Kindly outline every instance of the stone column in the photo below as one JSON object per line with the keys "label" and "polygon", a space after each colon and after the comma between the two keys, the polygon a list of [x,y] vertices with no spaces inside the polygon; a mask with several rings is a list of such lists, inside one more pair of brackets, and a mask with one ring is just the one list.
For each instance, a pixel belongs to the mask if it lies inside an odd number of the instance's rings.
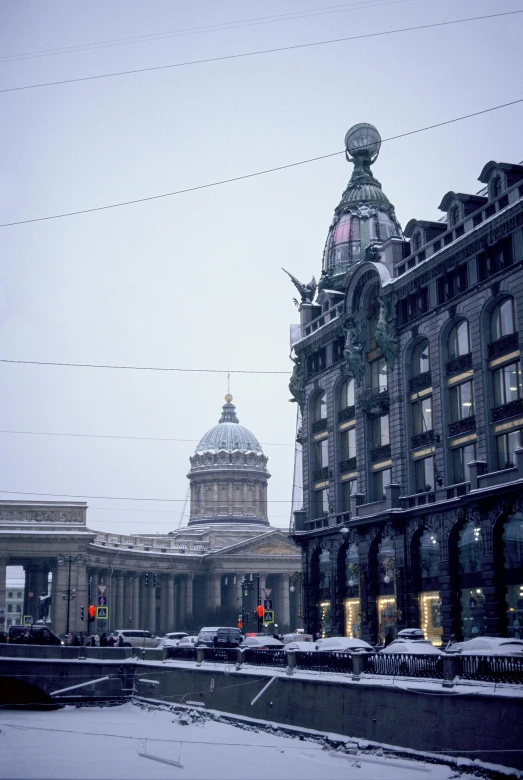
{"label": "stone column", "polygon": [[[63,598],[67,591],[68,579],[68,564],[64,559],[64,562],[60,567],[57,563],[53,569],[52,609],[52,629],[57,635],[66,632],[67,612],[67,598]],[[26,587],[27,589],[28,578],[26,575]]]}
{"label": "stone column", "polygon": [[148,599],[149,603],[148,616],[148,624],[147,629],[153,633],[156,631],[156,588],[152,586],[151,577],[150,579],[149,595]]}
{"label": "stone column", "polygon": [[179,625],[185,627],[185,622],[188,616],[187,611],[187,576],[176,577],[177,585],[176,589],[177,603],[177,609],[174,610],[178,612],[179,620]]}
{"label": "stone column", "polygon": [[221,606],[221,576],[212,572],[207,581],[205,589],[206,591],[206,605],[208,609],[213,609]]}
{"label": "stone column", "polygon": [[290,584],[288,575],[280,575],[279,579],[281,586],[281,615],[276,614],[276,622],[278,623],[280,630],[284,627],[291,629],[290,622]]}
{"label": "stone column", "polygon": [[166,605],[166,618],[167,632],[177,625],[175,617],[175,576],[171,574],[165,576],[166,595],[165,599]]}
{"label": "stone column", "polygon": [[[75,599],[71,599],[70,606],[70,630],[76,633],[84,631],[86,627],[87,613],[88,604],[87,599],[88,594],[87,587],[87,569],[86,564],[82,559],[81,563],[73,561],[71,571],[71,590],[74,590]],[[80,618],[80,608],[83,604],[84,608],[85,620],[82,622]]]}
{"label": "stone column", "polygon": [[132,574],[130,577],[130,585],[131,597],[130,606],[131,628],[137,628],[141,626],[140,613],[140,578],[138,574]]}
{"label": "stone column", "polygon": [[[0,558],[0,608],[6,610],[6,570],[8,558],[4,558]],[[2,627],[5,631],[5,622],[2,625]]]}
{"label": "stone column", "polygon": [[192,619],[193,611],[193,578],[192,574],[187,574],[185,581],[185,599],[186,619]]}

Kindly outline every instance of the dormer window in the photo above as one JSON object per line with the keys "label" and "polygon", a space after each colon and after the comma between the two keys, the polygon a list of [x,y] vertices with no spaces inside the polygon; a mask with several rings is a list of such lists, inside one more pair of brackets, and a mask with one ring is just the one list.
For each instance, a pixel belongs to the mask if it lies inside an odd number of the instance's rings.
{"label": "dormer window", "polygon": [[417,232],[413,234],[411,241],[411,247],[412,253],[414,253],[418,251],[421,245],[421,236],[419,232]]}
{"label": "dormer window", "polygon": [[490,190],[491,198],[497,198],[501,193],[502,189],[501,176],[495,176],[490,185]]}
{"label": "dormer window", "polygon": [[449,222],[451,228],[459,222],[460,215],[459,212],[459,207],[456,205],[450,209],[449,216]]}

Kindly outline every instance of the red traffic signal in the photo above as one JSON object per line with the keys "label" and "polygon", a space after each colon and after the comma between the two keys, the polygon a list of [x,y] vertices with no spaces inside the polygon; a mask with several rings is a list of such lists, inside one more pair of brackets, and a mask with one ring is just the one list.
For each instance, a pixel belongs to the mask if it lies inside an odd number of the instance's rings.
{"label": "red traffic signal", "polygon": [[88,611],[89,621],[93,621],[95,617],[96,612],[96,608],[93,604],[88,607]]}
{"label": "red traffic signal", "polygon": [[242,620],[238,620],[237,625],[237,626],[240,630],[243,626],[242,622],[240,621]]}
{"label": "red traffic signal", "polygon": [[256,613],[259,619],[263,617],[264,610],[262,605],[258,605],[256,609]]}

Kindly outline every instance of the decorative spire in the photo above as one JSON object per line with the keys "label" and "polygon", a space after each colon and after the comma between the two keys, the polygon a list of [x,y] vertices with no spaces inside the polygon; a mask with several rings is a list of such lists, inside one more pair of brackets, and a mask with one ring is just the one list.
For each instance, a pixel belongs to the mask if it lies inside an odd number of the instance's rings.
{"label": "decorative spire", "polygon": [[225,397],[225,403],[222,408],[222,414],[219,423],[227,423],[225,422],[239,423],[239,419],[237,418],[235,410],[236,408],[234,404],[232,404],[233,397],[229,392]]}

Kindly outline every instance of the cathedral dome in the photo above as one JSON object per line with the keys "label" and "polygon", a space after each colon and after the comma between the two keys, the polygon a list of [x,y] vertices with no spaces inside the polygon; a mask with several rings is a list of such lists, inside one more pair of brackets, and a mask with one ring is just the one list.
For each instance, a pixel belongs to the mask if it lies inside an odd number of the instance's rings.
{"label": "cathedral dome", "polygon": [[267,514],[267,482],[270,477],[267,467],[267,459],[256,437],[245,427],[239,424],[232,396],[227,393],[218,424],[207,431],[198,444],[190,460],[191,466],[188,476],[190,482],[191,504],[189,526],[197,524],[233,523],[269,525]]}
{"label": "cathedral dome", "polygon": [[228,394],[225,398],[226,402],[222,408],[222,414],[219,423],[206,432],[196,447],[195,454],[210,452],[229,451],[253,452],[263,454],[262,448],[254,435],[245,427],[240,424],[235,412],[236,408],[232,401],[232,396]]}
{"label": "cathedral dome", "polygon": [[335,287],[337,280],[341,279],[350,266],[365,259],[366,250],[373,245],[382,243],[392,236],[401,237],[402,231],[395,215],[394,208],[383,191],[380,182],[373,176],[370,166],[378,157],[382,139],[375,127],[367,123],[362,123],[351,128],[345,137],[346,159],[354,164],[354,169],[350,180],[335,211],[334,217],[328,233],[323,260],[323,274],[330,279],[323,284]]}

